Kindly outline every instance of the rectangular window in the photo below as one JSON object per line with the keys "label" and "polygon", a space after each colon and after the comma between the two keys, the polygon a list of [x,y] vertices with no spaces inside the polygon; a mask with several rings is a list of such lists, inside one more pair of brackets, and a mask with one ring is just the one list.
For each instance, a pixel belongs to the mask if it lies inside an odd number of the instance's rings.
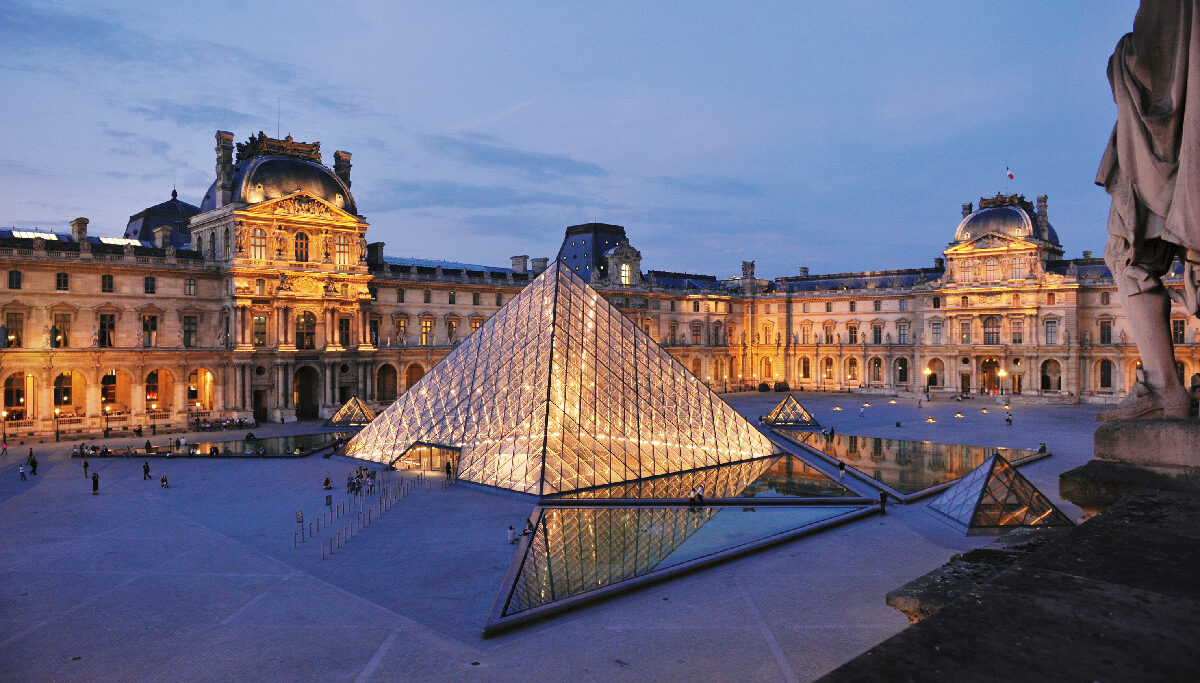
{"label": "rectangular window", "polygon": [[847,343],[856,343],[858,339],[858,329],[857,325],[851,325],[853,324],[847,326]]}
{"label": "rectangular window", "polygon": [[64,272],[56,273],[56,291],[69,291],[69,274]]}
{"label": "rectangular window", "polygon": [[960,344],[971,344],[971,326],[970,322],[960,322]]}
{"label": "rectangular window", "polygon": [[[483,324],[483,320],[479,319],[472,319],[470,325],[471,323],[471,331],[474,332],[478,330]],[[647,322],[646,326],[646,333],[649,334],[649,330],[648,329],[649,325]]]}
{"label": "rectangular window", "polygon": [[144,278],[144,294],[156,294],[156,277],[149,276]]}
{"label": "rectangular window", "polygon": [[937,309],[941,308],[941,297],[933,297],[932,302],[932,308]]}
{"label": "rectangular window", "polygon": [[5,318],[6,333],[5,348],[19,348],[23,346],[23,325],[24,317],[22,313],[6,313]]}
{"label": "rectangular window", "polygon": [[834,343],[834,328],[831,326],[824,328],[824,343],[829,344]]}
{"label": "rectangular window", "polygon": [[373,346],[378,346],[380,321],[376,319],[370,319],[368,325],[369,325],[368,330],[370,344]]}
{"label": "rectangular window", "polygon": [[898,327],[898,344],[909,344],[908,335],[908,325],[905,323],[899,323],[897,327]]}
{"label": "rectangular window", "polygon": [[495,299],[495,305],[497,306],[501,306],[503,301],[501,293],[497,293]]}
{"label": "rectangular window", "polygon": [[1174,344],[1185,344],[1185,320],[1171,320],[1172,340]]}
{"label": "rectangular window", "polygon": [[431,295],[431,290],[423,290],[423,302],[427,304],[431,303],[432,293]]}
{"label": "rectangular window", "polygon": [[254,316],[253,321],[253,346],[266,346],[267,342],[267,316]]}
{"label": "rectangular window", "polygon": [[432,332],[433,321],[428,319],[423,319],[421,322],[420,345],[424,346],[428,346],[431,344],[432,340],[431,336]]}
{"label": "rectangular window", "polygon": [[1012,344],[1023,344],[1023,321],[1012,321]]}
{"label": "rectangular window", "polygon": [[69,347],[71,320],[72,316],[68,313],[56,313],[54,316],[54,325],[51,331],[51,346],[57,348],[64,348]]}
{"label": "rectangular window", "polygon": [[195,348],[198,344],[198,320],[197,316],[183,316],[183,331],[182,340],[184,348]]}
{"label": "rectangular window", "polygon": [[1104,321],[1100,321],[1100,327],[1099,342],[1102,344],[1112,344],[1112,322],[1106,320]]}
{"label": "rectangular window", "polygon": [[881,344],[883,340],[883,330],[882,325],[877,324],[872,326],[872,344]]}
{"label": "rectangular window", "polygon": [[878,312],[882,310],[882,304],[881,300],[873,300],[873,311]]}
{"label": "rectangular window", "polygon": [[856,310],[856,304],[857,302],[853,300],[849,302],[849,311],[851,312],[855,312]]}
{"label": "rectangular window", "polygon": [[448,303],[452,305],[456,304],[456,292],[451,290],[448,294]]}
{"label": "rectangular window", "polygon": [[115,344],[115,336],[116,318],[115,314],[99,314],[99,324],[97,336],[97,345],[100,347],[113,347]]}
{"label": "rectangular window", "polygon": [[808,302],[802,304],[802,312],[805,313],[809,313],[810,311]]}
{"label": "rectangular window", "polygon": [[344,318],[338,318],[337,324],[338,332],[338,344],[345,348],[349,348],[351,344],[351,319],[342,317]]}
{"label": "rectangular window", "polygon": [[110,293],[114,292],[114,277],[110,274],[105,274],[101,276],[101,291],[104,293]]}
{"label": "rectangular window", "polygon": [[401,288],[402,289],[397,289],[397,301],[402,304],[405,300],[405,290]]}
{"label": "rectangular window", "polygon": [[[700,310],[700,302],[698,301],[693,301],[693,312],[699,312]],[[768,313],[769,311],[769,305],[768,307]]]}
{"label": "rectangular window", "polygon": [[1058,327],[1058,321],[1054,320],[1047,320],[1045,323],[1045,343],[1048,345],[1053,345],[1058,343],[1057,337]]}
{"label": "rectangular window", "polygon": [[157,336],[157,316],[153,315],[142,315],[142,331],[143,335],[142,346],[148,348],[156,346]]}
{"label": "rectangular window", "polygon": [[22,271],[12,270],[8,274],[8,288],[11,289],[17,290],[21,289],[22,283]]}
{"label": "rectangular window", "polygon": [[402,345],[406,345],[407,335],[407,318],[402,318],[395,321],[396,329],[397,342]]}
{"label": "rectangular window", "polygon": [[939,345],[942,343],[942,322],[933,322],[931,325],[931,334],[932,344]]}
{"label": "rectangular window", "polygon": [[193,278],[186,278],[184,282],[184,294],[190,296],[196,295],[196,280]]}
{"label": "rectangular window", "polygon": [[899,306],[899,310],[902,311],[906,311],[907,309],[907,301],[906,299],[902,299],[898,301]]}
{"label": "rectangular window", "polygon": [[481,303],[481,296],[479,292],[472,292],[472,306],[479,306]]}
{"label": "rectangular window", "polygon": [[832,303],[830,302],[826,302],[825,305],[825,312],[832,312]]}

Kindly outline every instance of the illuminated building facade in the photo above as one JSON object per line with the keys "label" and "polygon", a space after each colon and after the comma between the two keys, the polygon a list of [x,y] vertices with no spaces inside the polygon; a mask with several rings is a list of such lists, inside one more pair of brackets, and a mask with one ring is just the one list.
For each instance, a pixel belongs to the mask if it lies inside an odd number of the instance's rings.
{"label": "illuminated building facade", "polygon": [[[236,146],[231,133],[216,134],[216,179],[198,206],[173,198],[131,216],[122,238],[89,235],[87,219],[75,219],[68,231],[0,229],[0,263],[7,282],[0,289],[0,359],[6,430],[13,434],[90,434],[227,417],[276,421],[328,417],[354,395],[378,409],[386,407],[545,270],[550,259],[518,256],[505,268],[385,255],[383,242],[367,243],[368,222],[359,214],[351,189],[351,154],[334,151],[332,167],[323,164],[320,145],[258,135]],[[965,207],[953,240],[932,267],[884,271],[758,279],[752,262],[744,262],[741,276],[725,277],[642,269],[641,256],[620,226],[595,223],[569,227],[555,260],[596,289],[699,379],[718,392],[784,382],[794,389],[894,393],[1002,392],[1035,401],[1115,401],[1132,386],[1138,360],[1109,272],[1099,258],[1066,259],[1047,217],[1046,200],[999,195]],[[1196,320],[1172,315],[1177,357],[1186,382],[1200,374]],[[1167,286],[1180,285],[1177,270]]]}

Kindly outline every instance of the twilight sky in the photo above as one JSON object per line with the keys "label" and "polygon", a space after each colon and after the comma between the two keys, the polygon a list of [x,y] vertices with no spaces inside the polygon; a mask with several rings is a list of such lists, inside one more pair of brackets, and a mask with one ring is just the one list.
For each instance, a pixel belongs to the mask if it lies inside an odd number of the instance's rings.
{"label": "twilight sky", "polygon": [[1131,29],[1136,0],[867,2],[432,2],[46,2],[5,1],[0,4],[0,225],[64,229],[75,216],[89,216],[93,234],[120,234],[130,214],[168,198],[173,181],[184,199],[197,205],[214,177],[214,131],[231,130],[239,142],[260,130],[290,134],[300,141],[320,140],[327,164],[336,148],[352,152],[354,198],[389,254],[506,265],[510,255],[554,256],[565,226],[594,220],[624,225],[645,268],[734,276],[743,259],[756,260],[759,277],[793,275],[801,265],[820,273],[930,265],[952,236],[963,204],[1002,191],[1049,196],[1049,215],[1069,256],[1103,248],[1108,196],[1091,182],[1116,115],[1104,69],[1118,37]]}

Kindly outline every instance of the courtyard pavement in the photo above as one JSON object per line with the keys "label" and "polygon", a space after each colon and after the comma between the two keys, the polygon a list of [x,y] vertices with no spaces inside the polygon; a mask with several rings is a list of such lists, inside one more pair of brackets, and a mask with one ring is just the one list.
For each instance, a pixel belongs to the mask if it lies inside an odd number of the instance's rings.
{"label": "courtyard pavement", "polygon": [[[907,619],[883,603],[886,592],[941,565],[953,554],[988,543],[988,538],[963,538],[925,509],[927,502],[889,506],[887,512],[484,640],[479,632],[515,549],[504,540],[508,525],[520,527],[533,508],[529,502],[464,486],[443,489],[435,480],[422,483],[326,559],[313,540],[293,548],[297,510],[313,521],[324,509],[323,477],[335,480],[334,505],[346,499],[343,480],[358,463],[344,458],[264,459],[150,459],[152,481],[142,481],[140,459],[90,459],[100,478],[100,495],[94,497],[69,444],[34,444],[40,474],[22,482],[16,470],[28,447],[12,445],[0,472],[0,680],[565,680],[812,680],[903,629]],[[842,433],[1029,448],[1044,440],[1054,455],[1020,470],[1075,519],[1080,511],[1057,497],[1057,475],[1090,460],[1096,406],[1013,406],[1014,427],[1004,425],[1004,410],[992,402],[937,402],[917,410],[915,401],[833,394],[796,394],[823,424]],[[725,398],[753,422],[775,405],[783,394],[726,394]],[[258,436],[315,431],[319,423],[258,426]],[[140,445],[145,439],[113,439],[109,446]],[[873,404],[860,419],[857,407],[866,399]],[[172,488],[157,486],[165,472]]]}

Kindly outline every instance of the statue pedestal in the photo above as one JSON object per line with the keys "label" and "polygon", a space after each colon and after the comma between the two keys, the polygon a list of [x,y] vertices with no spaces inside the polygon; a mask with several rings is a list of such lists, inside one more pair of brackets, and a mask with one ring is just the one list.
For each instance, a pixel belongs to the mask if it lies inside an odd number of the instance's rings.
{"label": "statue pedestal", "polygon": [[1200,421],[1151,419],[1106,422],[1097,429],[1094,436],[1094,460],[1059,476],[1060,495],[1080,507],[1090,516],[1103,510],[1113,503],[1140,488],[1200,492]]}

